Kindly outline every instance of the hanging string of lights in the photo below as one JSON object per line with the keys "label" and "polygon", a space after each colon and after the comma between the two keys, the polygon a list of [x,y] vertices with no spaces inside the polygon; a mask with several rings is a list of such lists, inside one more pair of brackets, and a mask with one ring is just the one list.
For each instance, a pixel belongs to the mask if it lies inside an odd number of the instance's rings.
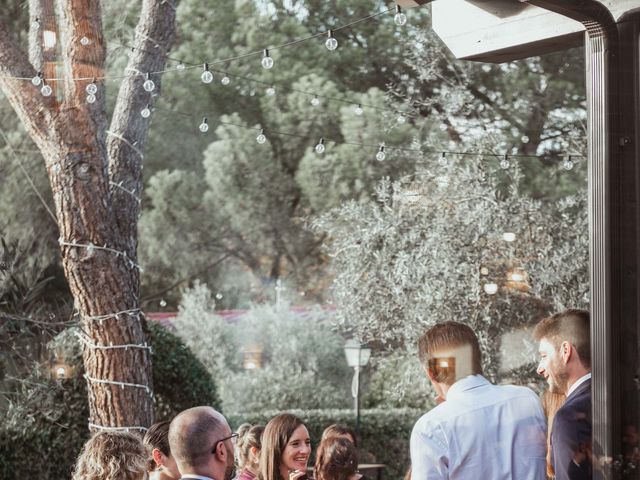
{"label": "hanging string of lights", "polygon": [[[135,77],[144,77],[143,89],[150,92],[154,90],[155,84],[152,78],[169,72],[178,71],[203,67],[201,78],[204,83],[210,83],[213,79],[209,66],[226,64],[236,61],[261,55],[261,66],[266,69],[273,68],[275,61],[271,55],[273,51],[292,47],[297,45],[320,37],[327,36],[325,44],[328,50],[333,51],[339,46],[334,35],[337,32],[354,26],[361,23],[395,11],[394,22],[400,26],[406,25],[406,17],[399,5],[394,7],[371,13],[346,24],[280,44],[222,59],[217,59],[212,61],[186,64],[182,61],[174,68],[167,68],[162,70],[149,72],[139,72],[121,75],[105,75],[93,77],[74,77],[70,78],[60,77],[45,78],[41,71],[34,77],[4,76],[0,77],[7,79],[30,81],[37,87],[41,87],[41,93],[45,96],[50,96],[53,90],[47,82],[72,81],[90,81],[94,86],[96,81],[118,80]],[[81,43],[84,46],[90,45],[90,41]],[[91,93],[86,92],[90,95],[96,95]]]}
{"label": "hanging string of lights", "polygon": [[[310,140],[319,139],[313,150],[320,155],[327,151],[327,142],[336,145],[350,145],[375,150],[375,159],[379,161],[385,161],[388,152],[395,152],[408,153],[423,157],[440,153],[439,164],[445,167],[448,161],[447,155],[468,156],[478,156],[499,158],[501,168],[507,170],[511,165],[510,159],[546,159],[552,155],[512,154],[505,153],[454,151],[437,149],[433,147],[419,148],[398,145],[390,146],[383,141],[377,144],[334,139],[324,135],[314,136],[260,127],[255,127],[233,122],[217,120],[217,124],[237,127],[256,132],[257,130],[256,143],[265,144],[269,135],[286,136]],[[202,118],[198,128],[203,134],[208,132],[210,127],[208,117],[172,109],[155,106],[154,110],[167,112],[193,119]],[[568,170],[572,170],[574,160],[585,156],[578,154],[560,154],[555,156],[562,159],[564,168]]]}

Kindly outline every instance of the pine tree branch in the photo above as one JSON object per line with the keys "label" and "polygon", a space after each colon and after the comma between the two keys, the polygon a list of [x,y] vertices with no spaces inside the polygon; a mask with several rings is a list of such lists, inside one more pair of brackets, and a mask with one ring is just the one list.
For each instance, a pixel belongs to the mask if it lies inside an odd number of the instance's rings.
{"label": "pine tree branch", "polygon": [[[155,84],[155,89],[149,93],[143,91],[144,76],[128,76],[122,81],[110,126],[107,147],[109,162],[109,174],[111,182],[139,195],[142,190],[142,154],[148,136],[149,120],[141,117],[140,112],[146,105],[154,103],[154,97],[160,94],[161,76],[156,74],[150,78]],[[134,46],[127,68],[127,72],[144,74],[164,70],[166,62],[166,57],[172,45],[175,33],[175,22],[176,14],[174,0],[143,0],[140,18],[136,28]],[[112,186],[111,194],[117,226],[127,255],[133,259],[137,259],[137,222],[140,211],[140,205],[134,197]]]}

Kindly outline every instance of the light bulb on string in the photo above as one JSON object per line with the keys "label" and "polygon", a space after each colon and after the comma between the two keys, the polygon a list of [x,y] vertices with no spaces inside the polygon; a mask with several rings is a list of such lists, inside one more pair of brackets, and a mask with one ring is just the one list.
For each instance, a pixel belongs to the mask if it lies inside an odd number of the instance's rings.
{"label": "light bulb on string", "polygon": [[32,84],[35,86],[39,86],[42,82],[42,74],[40,71],[38,74],[31,79]]}
{"label": "light bulb on string", "polygon": [[318,97],[316,96],[315,96],[310,100],[311,105],[315,107],[320,105],[320,101]]}
{"label": "light bulb on string", "polygon": [[276,92],[275,88],[273,86],[269,86],[266,90],[266,94],[269,96],[274,96]]}
{"label": "light bulb on string", "polygon": [[80,40],[80,44],[83,46],[88,46],[91,42],[89,38],[85,36],[83,36]]}
{"label": "light bulb on string", "polygon": [[510,166],[510,162],[508,156],[508,154],[504,154],[504,155],[501,161],[500,162],[500,168],[504,169],[505,170],[509,168]]}
{"label": "light bulb on string", "polygon": [[338,40],[333,37],[333,33],[332,30],[328,30],[327,35],[328,37],[325,43],[326,48],[330,51],[333,51],[337,49],[338,45]]}
{"label": "light bulb on string", "polygon": [[264,134],[264,129],[261,129],[260,132],[256,138],[257,143],[262,144],[264,144],[265,143],[267,139],[265,135]]}
{"label": "light bulb on string", "polygon": [[356,115],[360,116],[362,115],[364,111],[361,105],[359,103],[354,110],[354,111]]}
{"label": "light bulb on string", "polygon": [[206,62],[203,66],[203,72],[201,75],[201,79],[203,83],[208,84],[212,82],[213,80],[213,75],[209,70],[208,64]]}
{"label": "light bulb on string", "polygon": [[140,112],[140,113],[143,118],[149,118],[151,114],[151,109],[150,111],[149,105],[146,105]]}
{"label": "light bulb on string", "polygon": [[86,93],[90,95],[94,95],[96,94],[98,89],[96,84],[95,83],[95,78],[91,83],[87,84],[87,85],[85,88]]}
{"label": "light bulb on string", "polygon": [[406,123],[406,117],[402,114],[400,114],[397,118],[397,123],[401,125]]}
{"label": "light bulb on string", "polygon": [[495,283],[491,282],[489,283],[485,283],[483,286],[485,293],[489,295],[493,295],[497,293],[498,291],[498,285]]}
{"label": "light bulb on string", "polygon": [[87,103],[91,104],[95,103],[95,102],[97,98],[95,94],[88,94],[86,98]]}
{"label": "light bulb on string", "polygon": [[148,92],[152,92],[155,88],[155,84],[152,79],[151,81],[150,74],[151,73],[147,73],[146,75],[146,79],[143,85],[144,90]]}
{"label": "light bulb on string", "polygon": [[320,154],[324,153],[326,149],[324,143],[324,138],[321,137],[318,143],[315,147],[315,149],[316,153]]}
{"label": "light bulb on string", "polygon": [[441,167],[447,167],[449,162],[446,156],[446,152],[442,152],[438,162]]}
{"label": "light bulb on string", "polygon": [[200,132],[205,133],[208,131],[209,127],[207,117],[203,117],[203,119],[199,127]]}
{"label": "light bulb on string", "polygon": [[226,85],[225,86],[230,84],[230,77],[228,75],[224,75],[221,79],[221,80],[222,85]]}
{"label": "light bulb on string", "polygon": [[183,71],[185,70],[185,66],[183,62],[180,61],[176,67],[177,70],[179,71]]}
{"label": "light bulb on string", "polygon": [[52,88],[45,82],[44,83],[44,78],[43,81],[43,85],[40,91],[43,96],[47,97],[51,96],[52,92]]}
{"label": "light bulb on string", "polygon": [[400,5],[396,5],[396,12],[394,18],[394,22],[399,26],[403,26],[405,25],[407,21],[407,17],[406,16],[402,11]]}
{"label": "light bulb on string", "polygon": [[379,149],[376,155],[376,160],[381,162],[384,161],[386,157],[385,148],[384,144],[380,144]]}
{"label": "light bulb on string", "polygon": [[573,169],[574,165],[571,154],[570,156],[564,158],[562,163],[562,167],[567,171],[569,171]]}
{"label": "light bulb on string", "polygon": [[274,63],[273,59],[269,54],[269,50],[264,48],[263,57],[261,61],[262,67],[266,69],[270,69],[273,67]]}
{"label": "light bulb on string", "polygon": [[503,240],[507,242],[514,242],[516,239],[516,234],[513,232],[504,232],[503,235]]}

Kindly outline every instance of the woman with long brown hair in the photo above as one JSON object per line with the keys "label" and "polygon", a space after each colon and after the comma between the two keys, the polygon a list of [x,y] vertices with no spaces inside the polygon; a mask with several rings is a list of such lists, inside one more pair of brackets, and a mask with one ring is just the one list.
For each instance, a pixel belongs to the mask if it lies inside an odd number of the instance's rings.
{"label": "woman with long brown hair", "polygon": [[306,470],[311,451],[310,439],[308,431],[301,419],[292,414],[285,413],[277,416],[270,420],[266,426],[262,436],[262,447],[260,455],[260,480],[307,480]]}
{"label": "woman with long brown hair", "polygon": [[322,441],[318,449],[314,472],[316,480],[359,480],[362,476],[357,472],[358,464],[358,459],[355,445],[348,439],[341,437],[329,437]]}

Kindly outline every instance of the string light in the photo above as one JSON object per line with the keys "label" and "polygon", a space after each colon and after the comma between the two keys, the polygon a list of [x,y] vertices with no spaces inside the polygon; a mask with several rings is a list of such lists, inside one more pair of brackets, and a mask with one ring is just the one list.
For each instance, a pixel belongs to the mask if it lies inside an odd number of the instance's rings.
{"label": "string light", "polygon": [[384,161],[386,157],[385,150],[385,146],[384,144],[380,144],[378,151],[376,155],[376,160],[380,161],[380,162]]}
{"label": "string light", "polygon": [[359,116],[361,116],[362,115],[364,111],[361,104],[358,104],[354,110],[355,114]]}
{"label": "string light", "polygon": [[512,242],[516,240],[516,234],[512,232],[504,232],[503,235],[503,240],[507,242]]}
{"label": "string light", "polygon": [[83,46],[88,46],[91,42],[89,38],[85,36],[83,36],[80,40],[80,44]]}
{"label": "string light", "polygon": [[144,118],[149,118],[151,114],[151,111],[149,106],[148,104],[140,111],[140,115]]}
{"label": "string light", "polygon": [[94,95],[96,94],[98,89],[96,84],[95,81],[95,80],[85,86],[85,90],[87,94]]}
{"label": "string light", "polygon": [[323,154],[325,151],[324,138],[321,137],[318,143],[315,147],[315,151],[319,154]]}
{"label": "string light", "polygon": [[209,127],[207,117],[203,117],[203,119],[199,127],[200,132],[205,133],[209,130]]}
{"label": "string light", "polygon": [[181,61],[177,64],[176,69],[179,71],[183,71],[185,70],[185,66],[183,62]]}
{"label": "string light", "polygon": [[327,33],[327,37],[328,37],[325,43],[326,48],[330,51],[332,51],[336,50],[338,46],[338,42],[333,35],[333,31],[328,29]]}
{"label": "string light", "polygon": [[226,86],[230,84],[230,78],[229,76],[225,74],[221,79],[221,83]]}
{"label": "string light", "polygon": [[394,16],[394,22],[399,26],[403,26],[407,23],[407,18],[405,14],[403,13],[401,8],[400,5],[396,4],[396,12]]}
{"label": "string light", "polygon": [[509,168],[510,167],[510,163],[509,159],[508,154],[504,154],[504,155],[501,161],[500,162],[500,168],[504,169],[505,170]]}
{"label": "string light", "polygon": [[152,92],[155,88],[155,83],[151,80],[149,71],[146,75],[146,79],[143,85],[144,90],[148,92]]}
{"label": "string light", "polygon": [[402,114],[400,114],[397,118],[397,123],[401,125],[406,123],[406,119],[404,115]]}
{"label": "string light", "polygon": [[43,84],[40,91],[41,91],[41,93],[44,97],[48,97],[51,96],[52,92],[52,88],[48,85],[47,84],[43,77],[42,82]]}
{"label": "string light", "polygon": [[439,158],[438,162],[441,167],[447,167],[449,162],[446,156],[446,152],[442,152],[440,157]]}
{"label": "string light", "polygon": [[85,374],[84,377],[89,383],[98,384],[112,385],[119,386],[122,390],[126,387],[144,389],[153,399],[153,393],[148,385],[126,382],[117,381],[105,379],[99,379]]}
{"label": "string light", "polygon": [[496,294],[498,290],[498,285],[495,283],[491,282],[483,285],[483,288],[486,294],[491,295],[492,295]]}
{"label": "string light", "polygon": [[204,63],[203,68],[203,72],[201,75],[201,79],[203,83],[208,84],[212,82],[214,77],[212,73],[210,72],[208,63]]}
{"label": "string light", "polygon": [[107,245],[101,246],[95,245],[91,242],[84,244],[78,243],[73,241],[69,242],[64,241],[64,240],[61,236],[58,241],[60,246],[66,246],[78,248],[86,248],[90,257],[93,254],[95,250],[99,250],[106,251],[112,253],[116,255],[116,257],[120,257],[132,268],[137,268],[140,272],[144,272],[143,271],[142,267],[129,258],[126,252],[121,251],[105,246]]}
{"label": "string light", "polygon": [[42,72],[40,72],[30,80],[34,86],[39,86],[42,82],[42,76],[43,76]]}
{"label": "string light", "polygon": [[149,351],[149,353],[153,353],[153,348],[146,343],[141,344],[124,344],[112,345],[114,344],[104,345],[98,344],[94,342],[85,334],[83,334],[76,330],[76,335],[82,342],[86,348],[97,350],[123,350],[127,351],[129,349],[140,349]]}
{"label": "string light", "polygon": [[261,129],[259,134],[256,138],[256,141],[260,144],[264,144],[266,141],[267,140],[265,135],[264,134],[264,129]]}
{"label": "string light", "polygon": [[96,95],[92,94],[88,94],[86,98],[87,103],[91,104],[95,103],[96,99],[97,99]]}
{"label": "string light", "polygon": [[140,314],[140,308],[133,308],[135,309],[130,309],[108,314],[92,316],[85,315],[81,318],[85,321],[96,321],[101,324],[104,320],[113,319],[118,319],[120,316],[125,315],[138,318]]}
{"label": "string light", "polygon": [[275,88],[273,86],[269,86],[266,90],[266,94],[269,96],[274,96],[276,92]]}
{"label": "string light", "polygon": [[321,102],[317,96],[315,96],[310,100],[311,105],[315,107],[320,105]]}
{"label": "string light", "polygon": [[573,169],[574,165],[571,154],[563,159],[562,166],[566,171],[569,171]]}
{"label": "string light", "polygon": [[[392,150],[400,152],[410,152],[420,156],[430,155],[434,153],[440,153],[440,161],[449,162],[447,155],[473,156],[504,158],[503,154],[497,154],[489,152],[442,151],[442,150],[435,151],[429,147],[423,148],[398,145],[390,147],[385,146],[385,150]],[[324,135],[325,141],[329,140],[337,144],[350,145],[367,148],[372,147],[378,148],[380,144],[372,144],[334,139],[329,139]],[[269,130],[269,132],[277,135],[295,137],[305,139],[312,139],[312,136],[290,132],[286,132],[273,130]],[[154,110],[162,110],[191,118],[196,116],[186,112],[154,106]],[[548,155],[513,154],[508,156],[512,157],[527,158],[545,159],[550,156]],[[219,124],[233,126],[249,130],[255,130],[255,128],[239,123],[218,121]],[[572,154],[572,158],[584,158],[584,155]],[[261,135],[265,131],[261,128]],[[424,163],[418,160],[417,164]],[[264,137],[265,142],[267,137]]]}
{"label": "string light", "polygon": [[274,63],[273,58],[269,55],[269,51],[268,49],[264,49],[263,53],[263,57],[261,61],[261,63],[262,67],[266,69],[270,69],[273,67]]}
{"label": "string light", "polygon": [[89,429],[93,429],[105,431],[122,432],[128,432],[131,430],[139,430],[145,432],[148,430],[146,427],[138,426],[132,426],[114,427],[98,425],[90,422],[88,424]]}

